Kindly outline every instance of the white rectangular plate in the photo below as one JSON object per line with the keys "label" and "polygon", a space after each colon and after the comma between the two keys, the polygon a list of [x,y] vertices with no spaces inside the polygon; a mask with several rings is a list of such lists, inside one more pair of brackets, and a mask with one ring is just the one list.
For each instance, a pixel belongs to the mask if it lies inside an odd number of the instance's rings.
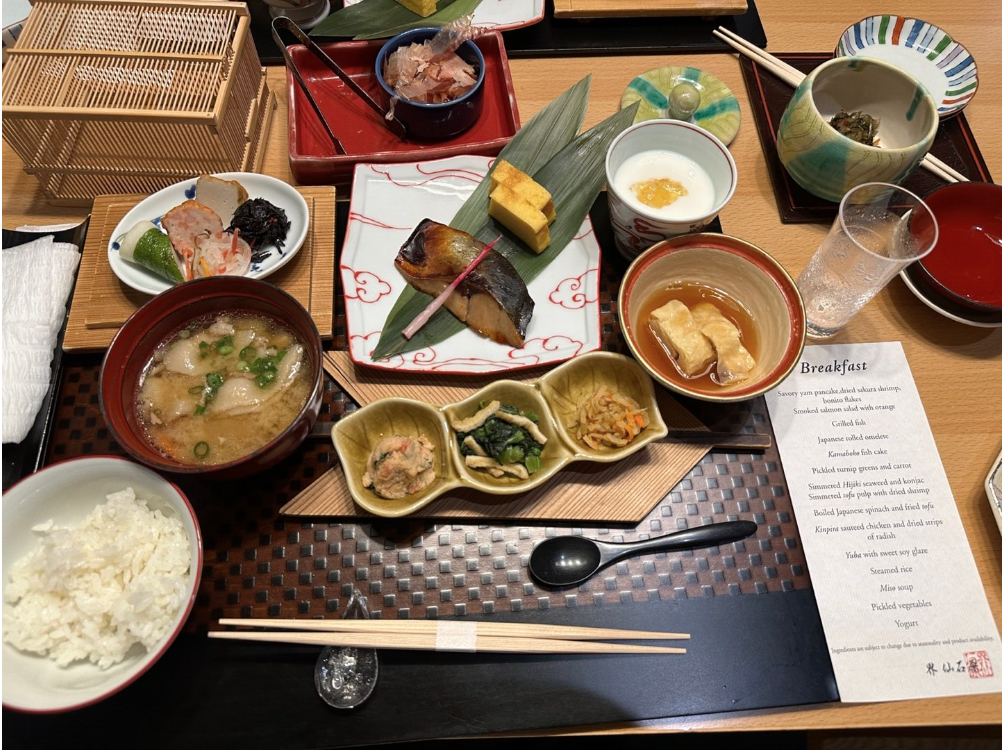
{"label": "white rectangular plate", "polygon": [[536,305],[522,348],[517,349],[489,340],[467,328],[438,345],[402,354],[377,362],[371,356],[390,310],[408,284],[393,265],[398,250],[425,217],[447,224],[489,170],[493,157],[461,156],[438,160],[398,164],[360,164],[355,168],[349,219],[340,260],[350,352],[355,364],[402,371],[476,374],[507,371],[560,362],[601,347],[598,294],[601,254],[589,217],[584,222],[578,234],[527,288]]}

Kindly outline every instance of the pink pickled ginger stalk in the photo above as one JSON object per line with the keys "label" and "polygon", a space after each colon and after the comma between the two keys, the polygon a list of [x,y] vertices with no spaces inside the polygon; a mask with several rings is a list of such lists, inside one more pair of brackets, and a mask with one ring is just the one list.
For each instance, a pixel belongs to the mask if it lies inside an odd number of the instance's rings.
{"label": "pink pickled ginger stalk", "polygon": [[405,338],[411,339],[417,332],[445,302],[458,286],[469,274],[486,256],[501,237],[500,235],[487,245],[480,253],[457,277],[441,294],[437,297],[407,326],[402,333]]}

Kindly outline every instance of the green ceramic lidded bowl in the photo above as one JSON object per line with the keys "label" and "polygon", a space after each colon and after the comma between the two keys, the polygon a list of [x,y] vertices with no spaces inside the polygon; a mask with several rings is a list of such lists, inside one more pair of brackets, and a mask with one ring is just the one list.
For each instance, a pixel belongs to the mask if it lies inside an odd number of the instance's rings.
{"label": "green ceramic lidded bowl", "polygon": [[[902,183],[929,151],[938,127],[937,105],[927,90],[917,81],[899,68],[883,61],[856,57],[833,59],[817,67],[799,85],[782,117],[777,134],[777,150],[781,161],[793,179],[812,194],[837,203],[850,188],[869,182]],[[867,146],[840,134],[828,123],[841,109],[849,113],[861,111],[879,120],[875,145]]]}

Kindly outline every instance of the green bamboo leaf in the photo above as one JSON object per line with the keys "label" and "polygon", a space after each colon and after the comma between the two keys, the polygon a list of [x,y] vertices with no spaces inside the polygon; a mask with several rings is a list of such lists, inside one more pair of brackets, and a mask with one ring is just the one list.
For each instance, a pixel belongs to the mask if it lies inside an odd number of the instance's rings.
{"label": "green bamboo leaf", "polygon": [[433,26],[442,26],[474,11],[482,0],[439,0],[438,11],[427,17],[422,17],[404,7],[394,0],[363,0],[358,3],[332,13],[309,33],[314,36],[352,37],[356,39],[375,39],[391,37],[410,29]]}
{"label": "green bamboo leaf", "polygon": [[[479,214],[468,212],[464,218],[465,226],[457,227],[454,219],[452,226],[468,231],[482,241],[487,242],[502,234],[495,248],[511,262],[527,284],[535,278],[575,236],[605,181],[604,165],[605,155],[613,139],[633,122],[635,105],[617,113],[564,146],[532,174],[553,196],[557,217],[550,229],[551,245],[539,255],[526,251],[520,242],[486,215],[487,202],[482,203]],[[426,307],[431,298],[408,287],[400,296],[390,313],[373,356],[377,360],[393,354],[439,344],[466,326],[445,310],[440,310],[409,342],[399,333]],[[464,208],[477,196],[478,186]],[[489,185],[488,177],[480,185]],[[472,229],[479,219],[480,227]]]}
{"label": "green bamboo leaf", "polygon": [[[591,76],[588,75],[543,109],[503,148],[498,157],[530,175],[534,175],[566,145],[574,139],[583,123],[590,91]],[[489,202],[490,182],[490,172],[463,204],[450,223],[451,227],[474,234],[486,223]]]}

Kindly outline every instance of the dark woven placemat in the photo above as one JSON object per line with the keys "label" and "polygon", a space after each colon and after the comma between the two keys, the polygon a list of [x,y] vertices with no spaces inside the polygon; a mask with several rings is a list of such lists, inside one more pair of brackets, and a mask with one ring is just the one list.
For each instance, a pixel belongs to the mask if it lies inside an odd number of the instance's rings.
{"label": "dark woven placemat", "polygon": [[[389,618],[462,616],[563,606],[583,607],[623,602],[787,591],[810,586],[791,503],[775,447],[762,454],[709,453],[675,488],[666,487],[664,497],[635,528],[513,525],[453,525],[384,520],[362,523],[302,523],[278,517],[278,509],[335,463],[337,457],[328,440],[309,440],[288,459],[272,470],[244,481],[220,483],[178,479],[196,508],[204,536],[205,558],[201,588],[189,629],[208,628],[218,617],[262,617],[323,616],[338,612],[353,585],[367,593],[374,616]],[[742,518],[760,523],[757,537],[722,548],[635,558],[618,564],[577,589],[554,593],[538,588],[528,576],[527,558],[536,541],[558,534],[581,533],[613,541],[632,541],[706,523]],[[47,462],[98,453],[121,453],[101,417],[98,389],[99,359],[69,357],[60,388]],[[686,402],[714,429],[771,431],[763,398],[727,409]],[[624,262],[607,254],[600,286],[600,306],[605,348],[616,351],[623,349],[614,303]],[[335,420],[358,407],[328,378],[320,420]],[[334,346],[345,347],[344,309],[340,297],[335,310]]]}
{"label": "dark woven placemat", "polygon": [[[764,156],[766,160],[781,219],[785,223],[832,222],[837,214],[838,204],[810,194],[791,178],[779,160],[776,144],[777,132],[782,115],[794,92],[793,87],[747,58],[741,57],[741,66]],[[991,182],[991,176],[965,117],[962,113],[955,117],[941,122],[930,153],[974,181]],[[922,198],[946,183],[923,168],[917,168],[902,185]],[[775,56],[806,74],[832,57],[828,53],[788,53]]]}
{"label": "dark woven placemat", "polygon": [[[735,16],[637,17],[591,19],[558,19],[553,17],[552,4],[547,1],[543,20],[530,26],[503,32],[508,57],[680,53],[685,52],[695,54],[730,51],[730,47],[712,34],[712,29],[723,26],[763,49],[767,43],[765,32],[754,0],[749,0],[747,13]],[[260,58],[263,64],[283,64],[283,59],[271,35],[269,10],[265,3],[250,3],[252,36]],[[333,0],[331,4],[335,10],[341,6],[339,0]],[[346,41],[341,39],[320,37],[328,41]]]}
{"label": "dark woven placemat", "polygon": [[[337,461],[329,441],[310,439],[285,461],[257,477],[235,482],[178,481],[197,511],[205,547],[201,587],[186,631],[144,679],[111,699],[67,717],[6,716],[15,738],[53,745],[69,731],[123,745],[145,735],[150,747],[202,746],[252,748],[331,747],[814,703],[838,699],[830,662],[777,450],[755,455],[710,453],[634,527],[510,524],[431,524],[405,519],[350,523],[312,523],[278,517],[278,509]],[[221,617],[338,617],[355,587],[368,596],[371,614],[386,619],[458,617],[692,632],[688,654],[669,661],[656,657],[581,657],[381,652],[380,684],[369,703],[351,715],[332,711],[316,697],[311,683],[316,648],[211,641],[202,634]],[[734,518],[752,519],[760,524],[756,536],[724,547],[637,557],[608,568],[581,587],[555,591],[536,585],[527,574],[527,558],[535,542],[553,535],[576,533],[617,541],[640,539],[700,524]],[[96,453],[120,453],[102,419],[98,394],[99,356],[70,355],[61,378],[47,462]],[[772,431],[763,399],[726,408],[685,402],[712,429]],[[623,351],[615,310],[618,284],[626,264],[615,254],[605,253],[599,292],[605,349]],[[357,407],[328,379],[320,420],[333,421]],[[612,247],[605,201],[602,195],[591,212],[601,246]],[[344,348],[346,335],[343,304],[336,302],[333,348]],[[628,492],[630,487],[610,486],[609,492]],[[337,206],[342,227],[347,206]]]}

